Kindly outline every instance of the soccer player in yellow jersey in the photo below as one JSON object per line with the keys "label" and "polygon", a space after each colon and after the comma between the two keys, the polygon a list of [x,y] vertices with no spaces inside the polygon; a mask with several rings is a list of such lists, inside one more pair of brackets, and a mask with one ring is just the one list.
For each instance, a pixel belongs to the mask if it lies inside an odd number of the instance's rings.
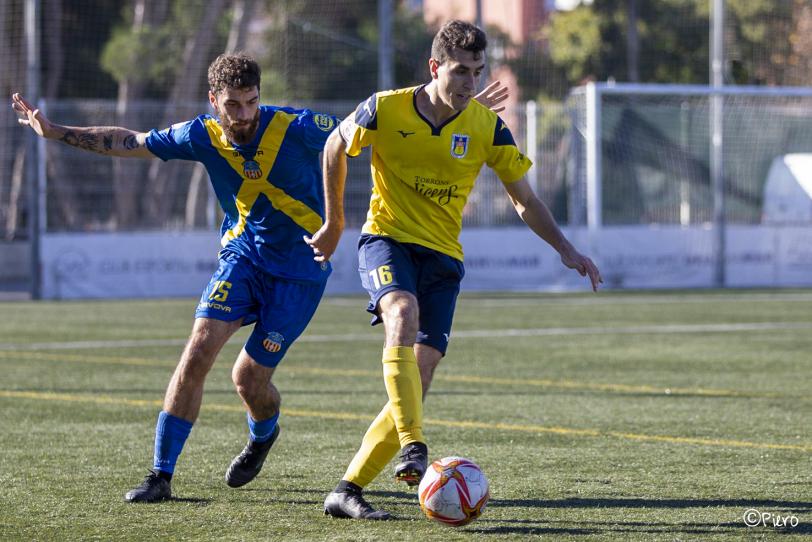
{"label": "soccer player in yellow jersey", "polygon": [[432,81],[417,87],[377,93],[364,102],[327,139],[323,161],[324,166],[326,218],[323,227],[308,240],[318,261],[327,261],[333,253],[344,227],[343,196],[347,165],[345,155],[357,156],[365,146],[371,146],[373,187],[368,215],[359,242],[359,270],[363,284],[372,298],[367,309],[384,323],[383,373],[389,401],[371,425],[339,485],[325,500],[325,514],[360,519],[390,519],[389,513],[373,509],[362,497],[362,492],[400,449],[394,477],[411,485],[417,485],[427,466],[427,446],[422,430],[422,399],[429,387],[435,369],[446,351],[459,284],[464,274],[462,249],[458,239],[464,206],[483,163],[496,171],[519,215],[536,234],[559,252],[563,264],[588,277],[594,291],[602,280],[595,263],[575,249],[563,235],[546,206],[534,194],[524,176],[532,163],[519,151],[507,126],[493,111],[472,99],[484,66],[485,34],[479,27],[460,21],[449,21],[439,31],[433,41],[429,67]]}

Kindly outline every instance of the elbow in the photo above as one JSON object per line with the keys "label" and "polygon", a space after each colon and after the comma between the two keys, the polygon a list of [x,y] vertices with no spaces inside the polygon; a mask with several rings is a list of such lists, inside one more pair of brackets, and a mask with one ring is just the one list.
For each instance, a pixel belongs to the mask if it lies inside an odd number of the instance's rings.
{"label": "elbow", "polygon": [[337,127],[328,137],[325,148],[326,151],[333,157],[342,155],[346,153],[346,144]]}
{"label": "elbow", "polygon": [[346,164],[345,150],[346,152],[346,145],[336,129],[328,138],[325,144],[322,161],[325,175],[329,175],[331,172],[335,171],[337,167],[341,167],[342,162]]}

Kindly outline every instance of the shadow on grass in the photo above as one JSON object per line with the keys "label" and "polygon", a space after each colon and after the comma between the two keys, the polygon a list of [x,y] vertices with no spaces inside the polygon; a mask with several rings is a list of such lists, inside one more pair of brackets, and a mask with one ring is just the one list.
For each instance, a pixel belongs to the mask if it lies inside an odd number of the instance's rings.
{"label": "shadow on grass", "polygon": [[207,506],[212,503],[212,499],[206,498],[184,497],[172,497],[166,502],[177,503],[184,503],[193,504],[202,507]]}
{"label": "shadow on grass", "polygon": [[[612,533],[634,533],[708,535],[722,533],[741,533],[752,530],[754,534],[773,532],[780,534],[806,535],[812,533],[812,524],[802,523],[794,527],[746,526],[743,517],[740,521],[715,523],[707,522],[694,522],[680,523],[628,521],[604,522],[584,522],[576,527],[554,526],[564,522],[524,519],[511,520],[482,518],[465,531],[474,533],[495,535],[504,534],[537,535],[588,535]],[[650,509],[680,509],[718,507],[740,509],[742,514],[749,509],[764,510],[780,510],[780,516],[812,513],[812,502],[778,500],[774,499],[613,499],[609,498],[593,499],[572,498],[559,500],[521,499],[490,500],[487,507],[502,508],[516,507],[521,508],[574,509],[583,508],[622,509],[627,508]]]}
{"label": "shadow on grass", "polygon": [[[698,536],[718,534],[738,535],[751,531],[756,535],[767,533],[803,535],[812,534],[812,523],[802,523],[794,527],[776,528],[769,526],[749,527],[744,523],[743,514],[748,509],[771,511],[784,516],[812,513],[812,502],[769,499],[650,499],[628,498],[570,498],[554,500],[534,499],[492,499],[488,504],[488,508],[591,509],[653,509],[732,508],[737,510],[736,515],[742,515],[742,520],[723,522],[702,522],[622,521],[620,511],[618,521],[590,521],[576,520],[570,521],[535,519],[490,519],[487,514],[472,524],[462,529],[466,532],[487,535],[565,535],[575,536],[630,533],[651,534],[671,534],[675,533]],[[281,494],[275,496],[275,500],[310,507],[321,507],[324,498],[331,489],[286,488]],[[386,509],[390,506],[405,506],[416,505],[418,495],[410,491],[395,491],[373,490],[364,492],[374,506]],[[246,488],[243,500],[247,502],[263,502],[269,489],[264,488]],[[303,496],[295,499],[288,498],[290,494]],[[394,518],[412,521],[413,517]]]}
{"label": "shadow on grass", "polygon": [[501,535],[508,534],[531,535],[606,535],[610,533],[669,534],[704,535],[729,534],[742,535],[746,532],[752,532],[754,536],[761,536],[769,532],[780,534],[806,535],[812,533],[812,525],[802,524],[795,527],[780,528],[764,527],[749,527],[742,522],[711,523],[707,522],[670,523],[656,522],[583,522],[581,527],[558,527],[551,525],[557,522],[546,522],[542,520],[490,520],[481,518],[464,530],[467,532],[485,535]]}
{"label": "shadow on grass", "polygon": [[666,508],[678,509],[691,508],[724,507],[742,508],[742,512],[751,508],[773,508],[796,513],[807,513],[812,512],[812,502],[789,501],[770,499],[651,499],[629,498],[625,499],[599,498],[570,498],[557,500],[529,499],[493,499],[488,503],[488,507],[521,507],[544,508]]}

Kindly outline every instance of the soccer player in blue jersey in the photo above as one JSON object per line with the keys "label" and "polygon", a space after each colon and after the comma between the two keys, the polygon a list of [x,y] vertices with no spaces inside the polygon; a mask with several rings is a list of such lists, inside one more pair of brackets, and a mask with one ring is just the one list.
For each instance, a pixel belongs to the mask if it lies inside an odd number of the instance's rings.
{"label": "soccer player in blue jersey", "polygon": [[478,27],[458,20],[444,24],[434,38],[429,66],[431,82],[415,87],[377,93],[361,104],[330,136],[325,147],[324,166],[327,221],[309,241],[319,262],[329,261],[344,228],[343,199],[347,155],[356,157],[364,147],[371,146],[373,187],[369,210],[359,243],[359,273],[371,300],[367,308],[385,327],[385,345],[382,358],[385,386],[389,400],[368,429],[361,446],[335,490],[325,498],[324,514],[360,519],[389,519],[389,513],[372,508],[362,496],[362,491],[400,450],[395,469],[396,479],[416,486],[427,468],[427,446],[422,430],[422,400],[430,385],[435,368],[446,353],[459,286],[464,273],[462,248],[458,239],[462,223],[462,212],[481,167],[486,164],[497,172],[518,214],[533,232],[559,252],[563,264],[588,277],[594,291],[602,280],[598,269],[590,259],[577,251],[563,235],[545,204],[535,196],[524,175],[532,164],[517,148],[509,129],[495,113],[473,99],[484,66],[485,34]]}
{"label": "soccer player in blue jersey", "polygon": [[271,380],[276,367],[313,316],[331,270],[328,262],[316,262],[302,236],[314,234],[323,224],[323,196],[319,155],[329,134],[338,123],[335,117],[305,110],[259,105],[260,68],[248,55],[221,55],[208,67],[209,99],[216,116],[202,115],[190,121],[146,133],[119,127],[66,127],[51,122],[17,93],[12,104],[21,124],[29,126],[39,135],[82,149],[112,156],[193,160],[205,165],[225,216],[222,226],[219,265],[197,304],[192,332],[169,384],[156,425],[153,469],[141,484],[124,496],[130,502],[157,502],[171,497],[170,483],[177,460],[200,410],[205,378],[224,344],[243,325],[256,324],[233,366],[232,379],[247,411],[248,443],[226,470],[226,484],[238,488],[255,478],[279,433],[280,394]]}

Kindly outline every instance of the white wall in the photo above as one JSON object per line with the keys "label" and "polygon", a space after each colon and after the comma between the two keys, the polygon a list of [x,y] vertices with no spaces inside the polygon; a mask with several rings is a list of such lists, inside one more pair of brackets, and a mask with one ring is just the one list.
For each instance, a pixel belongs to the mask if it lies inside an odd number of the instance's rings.
{"label": "white wall", "polygon": [[[43,297],[51,299],[198,296],[214,271],[219,244],[216,233],[152,233],[121,234],[48,234],[43,239]],[[606,228],[594,233],[581,229],[566,232],[577,247],[592,256],[601,269],[607,288],[677,288],[710,287],[713,283],[713,230],[704,228],[629,226]],[[466,275],[462,287],[468,290],[586,290],[589,282],[576,273],[563,267],[557,254],[525,228],[500,228],[496,229],[469,229],[461,234],[466,257]],[[727,279],[729,287],[812,287],[812,227],[730,226],[727,231]],[[334,270],[327,287],[327,293],[362,293],[356,267],[355,251],[358,231],[346,231],[333,261]]]}

